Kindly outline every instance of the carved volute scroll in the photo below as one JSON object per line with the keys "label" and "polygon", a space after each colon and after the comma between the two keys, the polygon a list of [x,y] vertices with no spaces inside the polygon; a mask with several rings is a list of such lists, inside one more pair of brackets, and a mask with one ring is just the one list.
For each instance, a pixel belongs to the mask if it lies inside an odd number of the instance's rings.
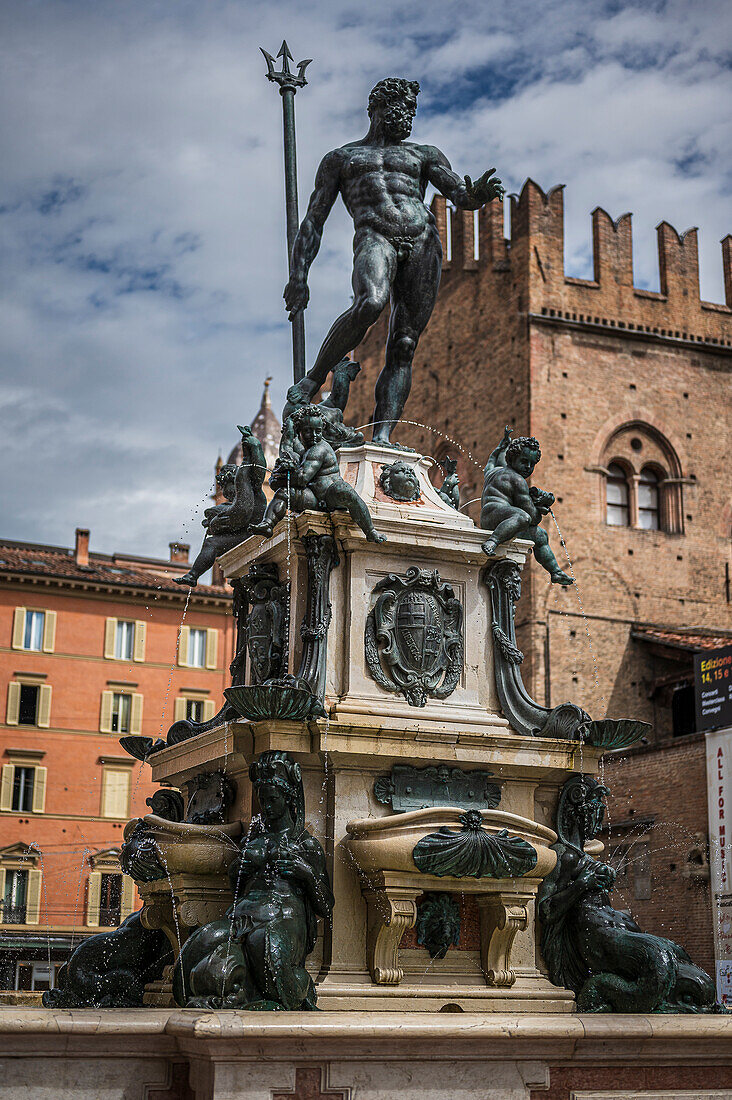
{"label": "carved volute scroll", "polygon": [[422,891],[419,887],[407,887],[391,886],[387,888],[379,881],[379,876],[374,876],[373,880],[364,879],[362,887],[367,906],[367,960],[372,979],[378,985],[397,985],[402,981],[403,971],[399,963],[399,945],[405,931],[415,926],[417,915],[416,899]]}
{"label": "carved volute scroll", "polygon": [[487,984],[496,987],[510,988],[515,982],[517,976],[511,966],[511,951],[517,933],[526,929],[528,925],[528,905],[532,899],[533,894],[519,895],[513,893],[509,894],[496,893],[477,897],[480,919],[481,966]]}
{"label": "carved volute scroll", "polygon": [[532,699],[524,686],[520,671],[523,655],[516,643],[515,630],[515,607],[521,593],[520,569],[515,562],[501,558],[487,568],[484,575],[490,591],[492,612],[493,657],[496,687],[502,710],[515,730],[522,735],[550,737],[571,740],[580,739],[582,725],[590,721],[589,715],[576,704],[564,703],[554,708],[543,707]]}

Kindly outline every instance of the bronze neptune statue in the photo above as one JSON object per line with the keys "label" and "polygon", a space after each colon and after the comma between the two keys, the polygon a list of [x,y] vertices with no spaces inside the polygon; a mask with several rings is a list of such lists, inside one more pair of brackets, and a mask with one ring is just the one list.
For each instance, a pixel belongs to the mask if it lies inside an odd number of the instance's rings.
{"label": "bronze neptune statue", "polygon": [[390,77],[379,82],[369,95],[368,109],[371,124],[365,137],[328,153],[320,164],[308,210],[294,241],[290,278],[283,296],[292,321],[308,304],[307,275],[320,247],[324,224],[339,194],[354,222],[353,304],[333,324],[308,375],[299,384],[308,400],[342,358],[360,343],[391,298],[391,314],[385,364],[376,386],[376,404],[373,418],[375,442],[388,443],[395,423],[401,415],[411,387],[411,368],[417,342],[431,315],[440,282],[442,250],[433,215],[424,202],[425,191],[430,184],[460,209],[475,210],[495,198],[503,198],[504,188],[491,169],[474,182],[455,173],[439,148],[408,142],[417,105],[418,82]]}
{"label": "bronze neptune statue", "polygon": [[303,787],[300,767],[285,752],[274,750],[262,753],[248,771],[261,808],[242,840],[240,851],[228,870],[235,902],[224,919],[202,926],[186,940],[174,972],[173,991],[178,1005],[203,1008],[242,1008],[264,1010],[316,1009],[315,988],[304,962],[316,943],[318,918],[330,919],[334,902],[321,845],[305,828]]}

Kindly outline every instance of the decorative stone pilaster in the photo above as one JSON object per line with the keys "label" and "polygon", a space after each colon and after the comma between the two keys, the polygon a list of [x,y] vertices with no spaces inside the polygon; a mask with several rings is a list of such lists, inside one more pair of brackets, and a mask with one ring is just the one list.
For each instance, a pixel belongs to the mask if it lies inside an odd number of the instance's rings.
{"label": "decorative stone pilaster", "polygon": [[332,614],[329,592],[331,571],[339,562],[335,539],[330,535],[309,533],[303,535],[302,542],[306,550],[308,584],[306,610],[300,629],[303,644],[298,679],[306,681],[314,696],[322,703],[325,690],[327,651],[327,636]]}

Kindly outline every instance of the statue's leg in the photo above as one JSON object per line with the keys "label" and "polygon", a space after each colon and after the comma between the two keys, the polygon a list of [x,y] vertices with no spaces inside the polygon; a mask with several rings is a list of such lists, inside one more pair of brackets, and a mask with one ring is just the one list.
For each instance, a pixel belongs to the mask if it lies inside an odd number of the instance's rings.
{"label": "statue's leg", "polygon": [[534,555],[537,561],[550,575],[553,583],[557,583],[565,586],[573,584],[572,578],[561,569],[550,546],[547,533],[541,527],[534,527],[529,537],[534,537],[535,544],[534,549]]}
{"label": "statue's leg", "polygon": [[371,326],[378,318],[388,302],[392,282],[396,269],[396,253],[394,247],[380,234],[369,230],[357,232],[354,245],[354,266],[352,280],[354,298],[352,306],[337,318],[326,337],[308,377],[321,387],[332,369],[362,341]]}
{"label": "statue's leg", "polygon": [[176,584],[192,587],[196,585],[201,575],[213,566],[217,558],[227,550],[232,548],[241,540],[241,536],[228,534],[226,535],[206,535],[200,550],[196,558],[188,571],[179,577],[173,578]]}
{"label": "statue's leg", "polygon": [[372,518],[368,508],[362,499],[349,484],[340,478],[326,491],[326,504],[329,511],[341,509],[347,510],[351,517],[364,533],[368,541],[379,543],[386,541],[386,536],[378,533],[374,527]]}
{"label": "statue's leg", "polygon": [[[284,517],[287,511],[287,490],[280,490],[277,491],[268,505],[261,523],[251,525],[249,529],[252,533],[265,535],[269,537],[277,523]],[[290,494],[294,496],[294,489]]]}
{"label": "statue's leg", "polygon": [[410,256],[401,262],[396,273],[392,290],[392,306],[384,367],[376,384],[373,441],[387,444],[395,423],[401,416],[411,388],[411,368],[419,337],[430,319],[439,287],[442,259],[442,252],[439,236],[433,226],[429,226],[415,242]]}
{"label": "statue's leg", "polygon": [[527,528],[531,527],[531,517],[524,510],[508,505],[498,505],[491,509],[484,509],[481,518],[481,526],[492,530],[491,536],[483,546],[484,552],[490,556],[495,553],[498,546],[520,536],[528,537]]}
{"label": "statue's leg", "polygon": [[264,998],[290,1011],[298,1010],[304,1000],[312,995],[312,983],[303,964],[303,948],[296,930],[289,927],[287,923],[282,925],[275,921],[271,925],[254,931],[247,937],[246,952],[250,967]]}

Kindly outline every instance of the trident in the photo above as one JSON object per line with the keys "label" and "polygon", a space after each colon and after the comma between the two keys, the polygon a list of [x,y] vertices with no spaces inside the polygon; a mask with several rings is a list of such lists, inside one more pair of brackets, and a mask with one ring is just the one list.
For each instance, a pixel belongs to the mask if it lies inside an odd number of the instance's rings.
{"label": "trident", "polygon": [[[297,89],[307,84],[304,73],[311,59],[298,62],[296,75],[290,70],[289,61],[295,61],[284,39],[277,57],[282,57],[282,71],[275,70],[275,58],[260,46],[267,64],[267,79],[279,85],[283,109],[285,184],[288,261],[288,273],[291,273],[293,245],[299,225],[294,100]],[[305,376],[305,332],[303,311],[298,311],[292,319],[293,369],[294,382],[300,381]]]}

